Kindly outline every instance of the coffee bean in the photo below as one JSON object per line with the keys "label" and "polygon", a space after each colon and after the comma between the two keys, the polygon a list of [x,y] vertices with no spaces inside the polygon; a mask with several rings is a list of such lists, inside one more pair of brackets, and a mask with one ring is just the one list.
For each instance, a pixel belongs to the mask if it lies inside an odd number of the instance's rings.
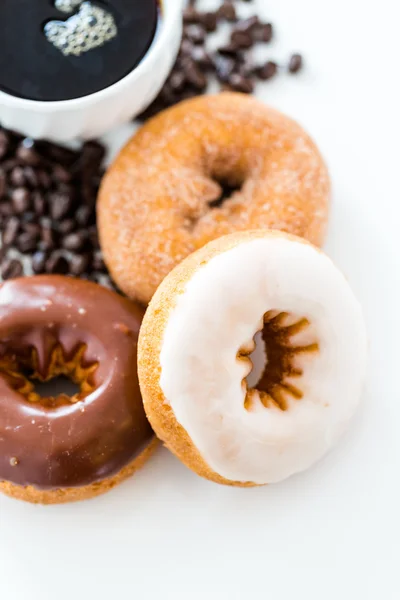
{"label": "coffee bean", "polygon": [[104,262],[103,259],[101,251],[96,251],[93,256],[92,264],[92,268],[96,271],[106,272],[106,267]]}
{"label": "coffee bean", "polygon": [[91,260],[90,254],[76,254],[71,256],[69,267],[70,273],[75,276],[79,276],[83,274],[89,267]]}
{"label": "coffee bean", "polygon": [[7,255],[8,251],[8,248],[4,245],[0,247],[0,263],[4,260]]}
{"label": "coffee bean", "polygon": [[94,209],[96,201],[96,191],[93,187],[91,182],[89,181],[85,181],[85,179],[82,183],[80,193],[81,191],[81,196],[85,204],[93,208]]}
{"label": "coffee bean", "polygon": [[35,213],[31,211],[26,211],[28,212],[25,212],[21,215],[19,217],[22,224],[29,223],[34,223],[37,219],[37,217]]}
{"label": "coffee bean", "polygon": [[65,217],[70,211],[72,207],[72,202],[71,197],[68,193],[58,192],[50,194],[48,199],[49,201],[50,213],[52,218],[57,221]]}
{"label": "coffee bean", "polygon": [[229,1],[225,1],[220,7],[217,11],[217,13],[218,17],[229,22],[235,22],[237,18],[237,15],[235,7],[233,3]]}
{"label": "coffee bean", "polygon": [[184,9],[183,14],[183,22],[186,24],[196,24],[200,22],[201,18],[199,13],[193,6],[189,5]]}
{"label": "coffee bean", "polygon": [[169,79],[169,83],[173,91],[178,92],[182,90],[184,88],[186,80],[185,76],[183,72],[178,70],[171,74],[171,75]]}
{"label": "coffee bean", "polygon": [[[71,199],[72,202],[76,197],[77,189],[72,183],[57,182],[58,191],[63,194],[64,194],[68,195]],[[85,179],[83,173],[81,175],[81,179],[83,180]]]}
{"label": "coffee bean", "polygon": [[21,261],[15,259],[5,258],[2,262],[0,271],[2,279],[5,280],[16,278],[22,275],[23,271],[23,267]]}
{"label": "coffee bean", "polygon": [[23,231],[28,232],[34,235],[38,238],[40,236],[41,232],[41,226],[37,223],[33,222],[30,222],[26,223],[22,223],[22,227]]}
{"label": "coffee bean", "polygon": [[202,14],[201,15],[201,22],[207,32],[210,33],[215,32],[217,28],[218,18],[218,16],[216,12],[206,12]]}
{"label": "coffee bean", "polygon": [[239,55],[240,49],[237,45],[233,43],[229,43],[219,47],[217,51],[219,54],[224,55],[230,56],[235,58]]}
{"label": "coffee bean", "polygon": [[187,39],[185,37],[182,41],[178,58],[178,62],[176,66],[178,66],[181,58],[184,58],[188,56],[190,57],[192,53],[194,47],[193,44]]}
{"label": "coffee bean", "polygon": [[72,173],[66,168],[63,165],[59,164],[55,164],[52,171],[52,175],[56,180],[64,183],[68,183],[71,181],[72,177]]}
{"label": "coffee bean", "polygon": [[67,235],[71,233],[75,229],[77,224],[76,223],[74,219],[70,218],[71,219],[65,219],[59,223],[58,230],[59,231],[61,235]]}
{"label": "coffee bean", "polygon": [[92,171],[96,171],[99,167],[103,160],[105,155],[105,150],[104,146],[100,143],[94,140],[84,142],[82,149],[82,157],[81,155],[82,168],[85,170],[89,169]]}
{"label": "coffee bean", "polygon": [[250,34],[254,31],[256,30],[260,23],[258,16],[253,16],[247,19],[241,20],[237,23],[235,27],[234,32],[241,32]]}
{"label": "coffee bean", "polygon": [[27,188],[23,187],[16,187],[13,191],[11,197],[12,205],[14,209],[17,214],[21,214],[25,212],[29,209],[30,205],[30,194]]}
{"label": "coffee bean", "polygon": [[33,254],[31,262],[32,269],[35,275],[36,274],[41,274],[45,272],[45,268],[47,257],[48,259],[48,255],[46,252],[42,251],[38,251]]}
{"label": "coffee bean", "polygon": [[288,67],[289,72],[294,74],[298,72],[302,69],[303,65],[303,59],[301,55],[299,54],[293,54],[290,59]]}
{"label": "coffee bean", "polygon": [[62,241],[62,246],[66,249],[72,251],[77,251],[82,250],[87,240],[84,230],[76,233],[72,233],[66,236]]}
{"label": "coffee bean", "polygon": [[254,42],[252,37],[250,33],[243,31],[233,31],[231,35],[231,44],[239,49],[247,49],[252,47]]}
{"label": "coffee bean", "polygon": [[8,151],[9,147],[9,136],[5,130],[1,129],[0,130],[0,159],[3,159],[6,155]]}
{"label": "coffee bean", "polygon": [[263,24],[260,23],[257,27],[254,28],[253,33],[253,38],[255,41],[267,43],[271,41],[273,37],[273,27],[271,23],[267,23]]}
{"label": "coffee bean", "polygon": [[206,31],[202,26],[197,24],[192,24],[194,25],[189,25],[185,27],[184,31],[184,35],[191,43],[196,45],[199,44],[203,44],[205,40],[206,35]]}
{"label": "coffee bean", "polygon": [[143,122],[155,116],[168,107],[164,99],[160,93],[155,100],[141,113],[137,117],[137,122]]}
{"label": "coffee bean", "polygon": [[46,210],[46,201],[42,193],[41,192],[37,190],[33,192],[32,196],[33,208],[35,212],[38,216],[42,216],[45,214]]}
{"label": "coffee bean", "polygon": [[46,221],[42,222],[41,237],[41,243],[40,248],[43,250],[51,250],[55,248],[56,244],[56,235],[54,230],[50,222],[46,220]]}
{"label": "coffee bean", "polygon": [[25,138],[21,143],[17,149],[16,156],[25,164],[33,166],[37,166],[41,161],[41,159],[35,148],[35,142],[30,138]]}
{"label": "coffee bean", "polygon": [[227,83],[230,77],[234,71],[236,65],[235,60],[228,56],[221,56],[217,54],[214,58],[214,63],[216,71],[217,77],[221,83]]}
{"label": "coffee bean", "polygon": [[[7,182],[7,178],[5,173],[1,168],[0,170],[0,199],[4,197],[6,192]],[[0,132],[1,134],[1,130]]]}
{"label": "coffee bean", "polygon": [[3,202],[1,203],[0,204],[0,214],[2,218],[7,217],[15,213],[12,206],[10,202]]}
{"label": "coffee bean", "polygon": [[59,145],[47,142],[44,142],[41,147],[41,151],[44,156],[51,160],[64,166],[68,167],[77,161],[79,157],[79,153],[77,152]]}
{"label": "coffee bean", "polygon": [[2,237],[2,244],[5,246],[9,246],[13,245],[17,237],[18,231],[19,231],[20,223],[18,218],[14,216],[8,219],[5,226]]}
{"label": "coffee bean", "polygon": [[170,82],[167,82],[164,86],[161,92],[161,97],[162,95],[163,100],[167,106],[171,106],[177,102],[177,93],[176,91],[172,89]]}
{"label": "coffee bean", "polygon": [[2,168],[6,173],[10,173],[16,166],[19,166],[19,162],[15,159],[9,159],[3,162],[2,163]]}
{"label": "coffee bean", "polygon": [[44,241],[41,239],[38,243],[37,247],[38,251],[41,251],[48,252],[52,249],[46,241]]}
{"label": "coffee bean", "polygon": [[45,265],[45,269],[46,273],[51,274],[59,274],[64,275],[68,273],[69,269],[69,265],[67,259],[58,252],[56,251],[51,254],[51,255],[46,261]]}
{"label": "coffee bean", "polygon": [[23,254],[28,253],[35,251],[37,244],[38,236],[28,231],[23,233],[22,233],[17,237],[16,244],[17,249]]}
{"label": "coffee bean", "polygon": [[204,47],[198,46],[194,46],[190,56],[193,61],[198,65],[204,69],[208,70],[213,68],[213,62],[209,54]]}
{"label": "coffee bean", "polygon": [[34,168],[30,166],[26,166],[23,170],[23,174],[25,182],[32,188],[34,189],[38,187],[39,183],[38,173],[37,172]]}
{"label": "coffee bean", "polygon": [[275,76],[278,70],[278,66],[275,62],[271,61],[268,61],[263,65],[257,68],[257,73],[258,77],[262,80],[268,80]]}
{"label": "coffee bean", "polygon": [[93,212],[92,209],[88,206],[83,205],[78,208],[75,215],[75,218],[78,224],[83,227],[87,226],[91,220]]}
{"label": "coffee bean", "polygon": [[10,183],[14,186],[21,187],[25,185],[26,184],[26,180],[24,170],[21,166],[15,166],[11,171],[9,176],[10,180]]}
{"label": "coffee bean", "polygon": [[254,90],[254,85],[250,79],[243,76],[238,73],[233,73],[230,77],[228,83],[232,90],[240,92],[251,94]]}
{"label": "coffee bean", "polygon": [[207,79],[204,73],[199,69],[194,61],[188,58],[184,62],[183,67],[184,73],[187,81],[192,85],[198,90],[204,90],[207,85]]}
{"label": "coffee bean", "polygon": [[51,187],[52,183],[50,175],[44,170],[39,170],[38,172],[37,170],[37,175],[39,183],[39,185],[43,190],[47,190]]}
{"label": "coffee bean", "polygon": [[89,275],[89,280],[98,284],[101,284],[104,276],[104,274],[92,270],[90,274]]}
{"label": "coffee bean", "polygon": [[238,65],[240,66],[237,66],[237,72],[243,76],[247,78],[252,77],[255,73],[256,69],[254,64],[250,57],[245,57],[245,60]]}
{"label": "coffee bean", "polygon": [[96,249],[100,247],[98,236],[97,227],[95,226],[91,226],[93,227],[89,227],[88,231],[89,239],[91,243],[93,248]]}

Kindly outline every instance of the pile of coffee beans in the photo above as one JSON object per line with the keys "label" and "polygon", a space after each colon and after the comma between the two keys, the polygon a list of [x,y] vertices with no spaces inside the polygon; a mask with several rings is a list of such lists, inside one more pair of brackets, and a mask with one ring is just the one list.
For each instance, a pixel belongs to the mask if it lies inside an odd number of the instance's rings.
{"label": "pile of coffee beans", "polygon": [[[252,49],[259,44],[267,44],[272,41],[274,34],[273,23],[263,22],[257,14],[242,20],[239,16],[239,5],[247,0],[216,0],[214,11],[200,11],[196,0],[191,0],[184,11],[184,26],[183,37],[178,57],[170,76],[155,101],[141,116],[141,120],[145,120],[165,109],[183,100],[200,95],[206,92],[211,81],[217,81],[221,89],[253,94],[257,81],[268,81],[282,71],[295,74],[300,71],[303,65],[303,60],[301,54],[293,54],[286,65],[279,65],[275,60],[268,60],[261,63],[255,62],[252,57]],[[228,24],[229,32],[227,40],[214,51],[209,50],[209,38],[224,24]]]}
{"label": "pile of coffee beans", "polygon": [[68,274],[85,278],[113,287],[102,259],[97,234],[95,206],[99,184],[103,173],[104,147],[96,141],[86,142],[78,152],[47,142],[37,142],[5,129],[0,129],[0,224],[2,235],[0,273],[3,280],[26,274]]}

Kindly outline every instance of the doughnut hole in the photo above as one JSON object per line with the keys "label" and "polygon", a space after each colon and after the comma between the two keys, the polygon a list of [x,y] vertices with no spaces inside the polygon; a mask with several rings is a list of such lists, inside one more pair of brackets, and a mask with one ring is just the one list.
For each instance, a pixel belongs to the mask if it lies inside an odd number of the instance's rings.
{"label": "doughnut hole", "polygon": [[194,172],[190,173],[186,189],[181,188],[181,192],[179,196],[182,202],[184,217],[184,226],[192,235],[196,235],[196,228],[204,222],[205,218],[212,219],[216,218],[216,209],[229,208],[235,212],[233,206],[233,201],[241,201],[246,181],[246,174],[237,169],[233,169],[221,168],[218,164],[207,168],[200,175]]}
{"label": "doughnut hole", "polygon": [[219,197],[207,203],[211,209],[215,208],[219,208],[226,202],[233,198],[236,193],[240,193],[242,189],[242,183],[235,183],[231,181],[227,181],[214,179],[215,183],[219,186],[220,190]]}
{"label": "doughnut hole", "polygon": [[302,379],[305,360],[310,360],[319,350],[319,346],[313,335],[310,321],[306,318],[279,311],[268,311],[263,318],[262,328],[255,336],[252,342],[243,346],[239,351],[237,356],[239,361],[244,361],[248,364],[249,372],[243,383],[246,389],[245,409],[251,410],[255,401],[259,400],[266,409],[274,407],[284,412],[289,409],[291,400],[299,401],[303,398]]}
{"label": "doughnut hole", "polygon": [[[86,344],[80,344],[70,357],[66,355],[61,345],[57,344],[51,350],[46,358],[46,364],[41,369],[37,349],[32,347],[10,351],[0,358],[0,376],[7,381],[8,385],[28,402],[36,403],[48,408],[55,408],[75,403],[82,400],[95,390],[94,375],[99,363],[87,363],[84,358],[86,348]],[[56,395],[49,394],[50,390],[55,387],[56,382],[68,392],[61,392]],[[51,380],[53,386],[48,385]]]}
{"label": "doughnut hole", "polygon": [[[253,185],[259,174],[259,169],[254,150],[251,148],[246,151],[234,151],[231,146],[227,147],[220,144],[206,143],[203,139],[203,144],[197,158],[191,157],[196,163],[196,168],[186,169],[186,177],[184,185],[180,182],[174,181],[175,188],[180,190],[177,194],[184,216],[186,229],[190,231],[196,246],[202,246],[205,242],[196,243],[198,236],[202,237],[202,229],[210,220],[216,225],[222,217],[225,222],[227,213],[233,218],[241,207],[248,204],[250,200],[247,188],[253,189]],[[182,177],[182,169],[172,169],[168,176],[174,177],[178,171]]]}
{"label": "doughnut hole", "polygon": [[216,184],[215,189],[218,194],[217,197],[208,202],[209,208],[219,208],[230,200],[235,198],[236,195],[241,193],[246,180],[248,176],[248,170],[247,165],[232,163],[227,156],[222,161],[220,157],[213,160],[209,168],[208,177]]}

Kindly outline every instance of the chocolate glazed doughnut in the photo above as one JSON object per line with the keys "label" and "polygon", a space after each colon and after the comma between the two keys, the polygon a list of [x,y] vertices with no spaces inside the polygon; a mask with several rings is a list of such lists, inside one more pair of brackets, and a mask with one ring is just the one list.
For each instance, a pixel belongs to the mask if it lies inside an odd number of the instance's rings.
{"label": "chocolate glazed doughnut", "polygon": [[[0,288],[0,490],[12,496],[32,502],[55,503],[84,499],[105,492],[139,468],[157,444],[144,412],[137,378],[137,340],[143,312],[137,305],[93,283],[59,276],[38,276],[5,282]],[[41,398],[35,391],[33,380],[46,381],[63,374],[80,386],[80,391],[71,398],[63,394],[56,397]]]}

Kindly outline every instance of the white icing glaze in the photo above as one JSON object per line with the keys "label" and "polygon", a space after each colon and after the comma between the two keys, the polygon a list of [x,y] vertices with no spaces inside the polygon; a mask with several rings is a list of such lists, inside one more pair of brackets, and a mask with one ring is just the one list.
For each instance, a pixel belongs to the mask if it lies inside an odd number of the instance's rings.
{"label": "white icing glaze", "polygon": [[[161,369],[160,386],[177,420],[185,429],[205,461],[216,473],[229,480],[262,484],[279,481],[310,466],[324,455],[341,435],[359,403],[366,366],[366,333],[361,309],[344,277],[327,257],[309,245],[283,238],[267,236],[242,243],[218,255],[198,270],[187,284],[184,293],[178,297],[165,329],[160,359]],[[244,407],[246,389],[242,382],[250,370],[245,362],[238,360],[237,351],[250,342],[261,326],[263,315],[270,310],[284,311],[308,319],[312,325],[297,336],[301,344],[318,342],[320,351],[300,358],[303,376],[295,381],[304,394],[302,400],[288,399],[288,409],[283,411],[276,407],[265,408],[257,398],[249,410]]]}

